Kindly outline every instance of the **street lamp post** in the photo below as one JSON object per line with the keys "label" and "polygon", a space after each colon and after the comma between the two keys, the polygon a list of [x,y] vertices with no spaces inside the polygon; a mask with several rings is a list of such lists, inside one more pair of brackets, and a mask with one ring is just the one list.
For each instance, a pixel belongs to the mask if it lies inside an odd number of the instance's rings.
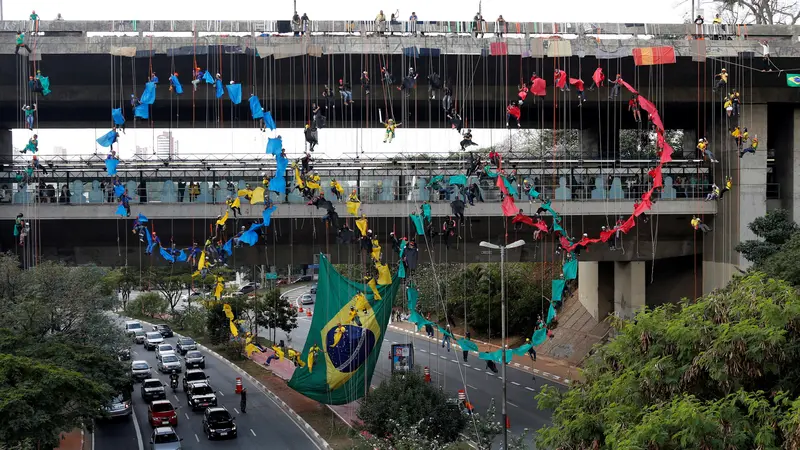
{"label": "street lamp post", "polygon": [[503,440],[503,449],[508,449],[508,430],[507,426],[508,422],[507,409],[507,385],[506,368],[507,362],[506,358],[507,352],[506,307],[506,303],[504,285],[504,269],[505,253],[507,249],[512,249],[525,245],[525,240],[519,240],[510,244],[504,246],[500,246],[484,241],[480,242],[479,246],[500,251],[501,287],[501,338],[502,360],[501,374],[502,380],[502,394]]}

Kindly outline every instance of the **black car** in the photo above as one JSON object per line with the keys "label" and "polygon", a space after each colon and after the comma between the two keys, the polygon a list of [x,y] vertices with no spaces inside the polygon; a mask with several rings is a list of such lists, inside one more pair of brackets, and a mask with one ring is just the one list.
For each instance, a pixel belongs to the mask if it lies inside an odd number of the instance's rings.
{"label": "black car", "polygon": [[205,359],[201,352],[196,350],[192,350],[187,352],[184,358],[185,367],[188,371],[191,368],[196,368],[205,369]]}
{"label": "black car", "polygon": [[197,345],[195,341],[191,338],[187,337],[182,337],[177,340],[177,350],[181,355],[185,355],[189,351],[193,350],[197,350]]}
{"label": "black car", "polygon": [[229,437],[233,438],[237,438],[237,427],[231,414],[223,407],[210,407],[205,410],[203,418],[203,429],[206,435],[209,440],[216,438],[225,438]]}
{"label": "black car", "polygon": [[161,324],[157,325],[153,325],[153,331],[157,331],[161,333],[162,337],[166,338],[175,336],[173,332],[169,326],[165,324]]}
{"label": "black car", "polygon": [[244,295],[255,292],[261,286],[257,283],[255,282],[251,282],[239,288],[238,293],[240,295]]}
{"label": "black car", "polygon": [[182,382],[184,391],[186,391],[188,387],[189,383],[200,381],[206,381],[208,378],[203,370],[196,369],[192,370],[187,370],[183,378]]}
{"label": "black car", "polygon": [[163,383],[159,379],[151,378],[143,380],[141,387],[141,395],[144,400],[149,402],[150,401],[160,399],[166,399],[166,392]]}
{"label": "black car", "polygon": [[189,405],[193,410],[203,409],[217,406],[217,399],[214,391],[207,381],[196,381],[198,382],[189,383],[186,392]]}

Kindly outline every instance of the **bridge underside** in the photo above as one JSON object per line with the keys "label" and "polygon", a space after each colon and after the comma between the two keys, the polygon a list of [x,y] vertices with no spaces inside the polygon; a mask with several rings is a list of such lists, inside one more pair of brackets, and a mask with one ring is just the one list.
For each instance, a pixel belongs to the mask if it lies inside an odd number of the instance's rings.
{"label": "bridge underside", "polygon": [[[669,129],[701,129],[707,113],[703,103],[714,100],[711,90],[713,76],[725,63],[719,62],[696,63],[682,56],[674,65],[635,67],[632,58],[598,59],[593,57],[549,58],[542,59],[498,56],[452,55],[414,59],[402,56],[324,55],[320,58],[307,56],[277,59],[241,54],[225,54],[220,57],[198,57],[198,65],[221,74],[226,83],[232,79],[243,84],[243,103],[233,107],[226,94],[220,102],[215,99],[212,86],[201,85],[196,94],[192,92],[190,81],[194,57],[157,55],[151,58],[112,58],[108,55],[82,55],[44,54],[36,67],[51,79],[53,94],[39,100],[39,126],[43,128],[81,127],[89,128],[109,126],[111,104],[127,106],[130,93],[141,94],[151,66],[162,80],[151,116],[152,121],[128,126],[157,127],[253,127],[246,99],[251,92],[258,93],[264,107],[272,111],[282,128],[299,127],[309,120],[311,102],[322,103],[321,90],[326,83],[335,91],[335,108],[327,113],[329,127],[369,127],[377,124],[379,108],[409,126],[425,128],[447,126],[438,93],[435,102],[428,99],[426,75],[435,70],[452,87],[457,105],[472,128],[502,127],[505,123],[504,105],[511,99],[516,99],[516,85],[536,71],[548,81],[548,96],[536,104],[529,100],[523,108],[523,126],[531,128],[566,127],[637,128],[625,105],[628,97],[624,92],[619,103],[608,103],[606,89],[587,93],[589,101],[580,109],[576,108],[576,92],[559,93],[556,100],[552,86],[553,68],[557,65],[573,77],[579,75],[589,87],[593,70],[600,65],[608,76],[619,73],[643,94],[656,101]],[[8,128],[21,127],[20,102],[26,100],[27,76],[34,68],[27,58],[0,54],[0,125]],[[750,71],[740,74],[732,68],[732,87],[737,87],[745,94],[744,102],[790,102],[800,99],[800,90],[787,90],[783,79],[772,74]],[[418,85],[409,98],[396,89],[402,74],[406,72],[412,64],[419,74]],[[353,84],[354,106],[342,107],[336,86],[342,77]],[[178,71],[186,92],[179,98],[166,90],[168,74]],[[387,63],[397,82],[386,90],[381,86],[380,67]],[[363,69],[372,74],[371,94],[367,97],[357,82]],[[800,58],[773,58],[778,67],[800,67]],[[753,58],[729,58],[731,63],[753,65]],[[565,101],[572,102],[573,108],[564,108]],[[126,117],[133,118],[130,109],[126,107]],[[73,70],[77,66],[92,70]]]}
{"label": "bridge underside", "polygon": [[[96,264],[104,266],[166,264],[161,256],[144,256],[145,244],[141,244],[131,231],[132,221],[119,219],[35,220],[32,234],[40,242],[42,259],[65,261],[76,264]],[[321,213],[302,218],[287,218],[273,219],[273,224],[255,247],[236,248],[230,260],[234,266],[261,264],[284,266],[288,264],[311,264],[319,252],[328,253],[336,264],[361,262],[358,244],[337,244],[336,230],[326,228],[320,219]],[[500,243],[523,239],[529,243],[521,249],[508,252],[510,261],[554,261],[557,244],[550,236],[534,244],[531,228],[516,232],[508,219],[497,217],[468,217],[468,222],[459,231],[459,240],[452,239],[448,250],[441,235],[432,239],[430,253],[423,238],[419,237],[420,261],[430,261],[431,255],[438,262],[482,262],[499,260],[499,255],[477,245],[481,241]],[[687,215],[653,215],[648,223],[640,222],[623,240],[624,250],[610,251],[608,245],[597,244],[581,255],[582,261],[640,261],[658,259],[702,253],[702,242],[694,242]],[[178,246],[187,247],[194,241],[201,246],[212,231],[212,219],[165,219],[152,221],[155,230],[165,245],[173,237]],[[372,217],[368,224],[380,239],[384,254],[395,260],[388,237],[393,230],[400,236],[412,234],[410,220],[405,217]],[[579,236],[584,232],[597,236],[601,227],[609,223],[613,226],[614,216],[565,217],[564,227],[571,235]],[[5,251],[20,252],[11,233],[4,233],[0,243]],[[251,220],[235,222],[229,220],[227,235],[242,226],[249,226]],[[13,227],[13,221],[0,221],[0,226],[10,231]],[[434,228],[441,229],[441,217],[434,217]],[[352,219],[348,219],[350,227],[355,228]]]}

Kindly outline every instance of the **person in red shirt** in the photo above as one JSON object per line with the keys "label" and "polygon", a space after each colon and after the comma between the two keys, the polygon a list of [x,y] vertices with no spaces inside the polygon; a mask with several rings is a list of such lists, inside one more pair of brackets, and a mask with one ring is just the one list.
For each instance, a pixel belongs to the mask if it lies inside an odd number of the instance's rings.
{"label": "person in red shirt", "polygon": [[575,85],[578,92],[579,103],[578,106],[582,106],[582,103],[586,101],[584,90],[584,82],[580,79],[570,78],[569,81],[570,84]]}
{"label": "person in red shirt", "polygon": [[507,107],[507,121],[506,126],[508,127],[512,116],[515,120],[518,128],[521,128],[521,123],[520,119],[521,113],[519,106],[511,102]]}
{"label": "person in red shirt", "polygon": [[602,87],[604,83],[605,77],[602,67],[598,67],[592,76],[593,83],[588,90],[593,91],[595,87]]}
{"label": "person in red shirt", "polygon": [[641,123],[641,117],[640,106],[638,96],[638,94],[634,94],[629,101],[628,106],[628,110],[632,112],[634,119],[637,123]]}
{"label": "person in red shirt", "polygon": [[623,80],[620,74],[617,74],[615,80],[609,80],[609,82],[613,84],[613,86],[608,98],[609,99],[614,99],[618,97],[621,89]]}
{"label": "person in red shirt", "polygon": [[520,106],[523,105],[523,104],[527,97],[529,92],[529,90],[526,84],[522,83],[518,88],[519,90],[518,92],[519,102],[518,102]]}
{"label": "person in red shirt", "polygon": [[554,78],[554,82],[556,86],[562,91],[569,91],[570,89],[567,83],[568,79],[567,75],[565,71],[559,69],[555,69]]}

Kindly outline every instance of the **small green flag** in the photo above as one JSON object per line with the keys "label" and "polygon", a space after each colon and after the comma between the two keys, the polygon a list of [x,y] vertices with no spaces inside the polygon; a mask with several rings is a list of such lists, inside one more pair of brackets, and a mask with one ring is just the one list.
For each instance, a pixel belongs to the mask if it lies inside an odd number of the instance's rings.
{"label": "small green flag", "polygon": [[800,74],[786,74],[786,82],[788,87],[800,87]]}

